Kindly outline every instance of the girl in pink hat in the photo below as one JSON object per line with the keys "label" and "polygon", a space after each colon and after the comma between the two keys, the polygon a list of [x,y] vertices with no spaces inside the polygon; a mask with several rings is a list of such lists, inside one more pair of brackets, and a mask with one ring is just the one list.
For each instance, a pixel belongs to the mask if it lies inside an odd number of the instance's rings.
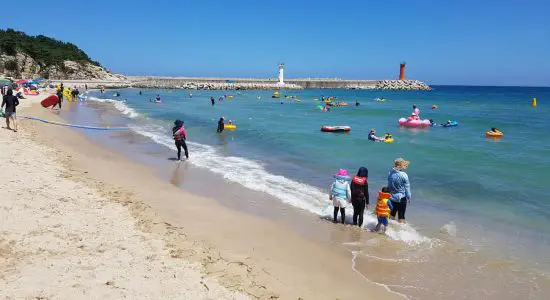
{"label": "girl in pink hat", "polygon": [[329,195],[329,199],[332,200],[334,208],[333,221],[335,223],[337,222],[338,210],[341,214],[341,223],[344,224],[345,222],[345,206],[349,201],[351,196],[350,183],[349,185],[350,178],[346,169],[340,169],[339,172],[334,175],[335,180],[332,184],[330,188]]}

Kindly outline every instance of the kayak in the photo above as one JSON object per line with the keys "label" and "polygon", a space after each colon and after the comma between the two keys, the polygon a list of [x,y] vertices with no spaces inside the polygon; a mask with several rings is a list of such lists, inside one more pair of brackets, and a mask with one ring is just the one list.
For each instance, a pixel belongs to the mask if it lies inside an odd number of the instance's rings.
{"label": "kayak", "polygon": [[321,127],[321,131],[324,132],[348,132],[352,129],[351,128],[350,126],[326,126],[326,125]]}

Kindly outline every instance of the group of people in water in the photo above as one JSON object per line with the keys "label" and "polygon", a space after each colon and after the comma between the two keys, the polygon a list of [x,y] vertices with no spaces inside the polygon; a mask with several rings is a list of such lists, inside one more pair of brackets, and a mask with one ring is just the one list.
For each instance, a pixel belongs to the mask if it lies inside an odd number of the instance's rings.
{"label": "group of people in water", "polygon": [[[329,198],[332,202],[333,209],[333,222],[337,224],[340,213],[340,223],[345,224],[346,220],[346,208],[350,202],[353,209],[352,223],[362,228],[365,209],[369,210],[370,200],[369,194],[368,175],[369,173],[367,167],[360,167],[356,176],[351,178],[348,174],[347,170],[341,168],[334,176],[334,181],[331,185],[329,191]],[[380,188],[374,209],[374,213],[377,218],[377,224],[374,231],[378,232],[385,233],[388,223],[389,217],[393,218],[397,217],[399,223],[405,223],[405,214],[408,202],[409,204],[412,198],[410,183],[406,170],[410,163],[402,158],[397,158],[394,162],[394,166],[390,171],[387,178],[387,186]]]}
{"label": "group of people in water", "polygon": [[386,142],[393,141],[393,137],[391,133],[385,133],[383,137],[378,137],[376,134],[376,130],[374,129],[372,129],[369,131],[368,140],[375,142]]}
{"label": "group of people in water", "polygon": [[56,95],[58,98],[58,102],[54,105],[52,107],[53,110],[58,105],[60,110],[61,109],[62,103],[65,97],[68,101],[75,101],[79,99],[80,92],[78,88],[77,87],[73,87],[73,89],[64,87],[63,83],[60,83],[60,85],[56,86]]}

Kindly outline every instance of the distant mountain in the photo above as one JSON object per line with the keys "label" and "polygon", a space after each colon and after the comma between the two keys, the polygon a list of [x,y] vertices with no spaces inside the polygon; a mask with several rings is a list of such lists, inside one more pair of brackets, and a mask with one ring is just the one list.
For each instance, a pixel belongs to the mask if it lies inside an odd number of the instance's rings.
{"label": "distant mountain", "polygon": [[24,33],[10,29],[4,30],[0,29],[0,73],[17,78],[26,78],[41,77],[55,79],[90,79],[113,80],[123,80],[124,76],[110,73],[97,62],[92,60],[86,53],[73,44],[61,41],[41,35],[35,36],[30,36]]}

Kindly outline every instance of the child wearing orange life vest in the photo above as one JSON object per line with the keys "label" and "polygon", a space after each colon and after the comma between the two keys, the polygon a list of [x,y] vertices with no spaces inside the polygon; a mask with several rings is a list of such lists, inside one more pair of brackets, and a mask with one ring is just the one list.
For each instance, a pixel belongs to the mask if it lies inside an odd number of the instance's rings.
{"label": "child wearing orange life vest", "polygon": [[387,187],[383,187],[379,193],[377,200],[377,203],[375,209],[375,213],[378,219],[378,223],[374,231],[379,232],[383,224],[383,227],[382,233],[385,233],[388,224],[388,220],[390,213],[393,208],[392,204],[390,200],[391,196]]}

